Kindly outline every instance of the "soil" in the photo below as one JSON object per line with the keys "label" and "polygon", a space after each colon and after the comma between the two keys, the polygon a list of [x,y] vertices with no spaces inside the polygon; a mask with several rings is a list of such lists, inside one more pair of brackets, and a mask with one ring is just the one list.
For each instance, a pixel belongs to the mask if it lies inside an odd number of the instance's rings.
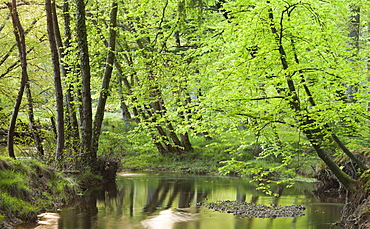
{"label": "soil", "polygon": [[[315,177],[322,182],[314,192],[315,195],[319,197],[330,197],[338,199],[345,199],[345,205],[342,212],[342,218],[334,225],[347,229],[370,229],[370,170],[365,171],[359,178],[359,168],[349,161],[347,161],[342,163],[343,171],[350,175],[353,179],[357,180],[357,188],[355,192],[349,193],[343,188],[339,182],[331,172],[329,169],[323,169],[317,172]],[[367,157],[364,157],[365,162],[368,162]]]}

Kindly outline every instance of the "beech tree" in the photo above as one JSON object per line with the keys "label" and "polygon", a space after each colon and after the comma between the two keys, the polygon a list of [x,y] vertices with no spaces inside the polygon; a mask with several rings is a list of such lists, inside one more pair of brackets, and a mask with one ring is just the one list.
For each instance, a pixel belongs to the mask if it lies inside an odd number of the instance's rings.
{"label": "beech tree", "polygon": [[[349,127],[359,127],[355,120],[363,120],[366,124],[366,113],[364,106],[367,97],[365,88],[366,78],[366,64],[361,56],[365,53],[349,47],[355,42],[348,34],[348,20],[354,13],[349,2],[340,1],[321,3],[310,1],[294,1],[290,2],[278,1],[233,1],[224,4],[224,10],[230,16],[218,25],[219,30],[224,40],[211,44],[220,51],[208,54],[210,60],[214,60],[214,56],[220,55],[219,61],[213,64],[214,68],[201,71],[209,77],[203,81],[212,85],[204,97],[204,107],[210,107],[221,116],[233,117],[242,122],[247,119],[252,126],[250,130],[257,129],[257,135],[271,136],[273,134],[278,137],[279,133],[273,130],[284,125],[303,133],[306,139],[344,187],[351,191],[355,191],[355,180],[341,170],[333,160],[328,150],[329,145],[336,144],[363,172],[369,168],[347,148],[337,135],[349,132]],[[261,156],[272,154],[279,155],[283,158],[283,164],[288,165],[295,156],[292,152],[282,150],[282,143],[274,137],[267,143],[268,147]],[[261,177],[282,169],[282,167],[273,168],[268,172],[261,172],[259,168],[253,168],[247,163],[242,164],[251,173],[261,173]],[[357,92],[353,91],[350,95],[357,103],[350,103],[346,98],[346,85],[356,85]],[[356,52],[357,60],[346,58]],[[240,162],[231,161],[229,165]],[[360,5],[365,9],[367,5]]]}
{"label": "beech tree", "polygon": [[17,4],[16,0],[11,1],[13,2],[7,4],[10,11],[11,16],[14,30],[15,39],[17,43],[19,56],[22,70],[22,76],[17,98],[14,107],[9,126],[7,139],[8,153],[9,156],[15,158],[14,149],[14,133],[16,122],[23,95],[28,79],[27,65],[27,61],[26,54],[27,56],[26,47],[25,34],[22,26],[19,19],[17,8]]}
{"label": "beech tree", "polygon": [[60,46],[57,41],[58,34],[60,38],[58,23],[57,22],[57,17],[55,8],[55,4],[56,3],[52,4],[51,0],[46,0],[45,5],[47,21],[47,28],[49,40],[54,76],[54,84],[56,96],[57,118],[58,127],[57,128],[57,145],[55,154],[56,162],[63,156],[64,144],[64,119],[63,96],[63,91],[62,87],[60,66],[61,66],[58,50]]}
{"label": "beech tree", "polygon": [[81,125],[81,157],[83,165],[92,165],[95,159],[96,158],[91,149],[92,145],[92,114],[91,91],[91,73],[89,55],[89,50],[87,34],[86,27],[86,19],[85,0],[77,0],[76,3],[76,35],[77,47],[79,51],[79,58],[80,70],[82,86],[82,92],[81,96],[82,100]]}

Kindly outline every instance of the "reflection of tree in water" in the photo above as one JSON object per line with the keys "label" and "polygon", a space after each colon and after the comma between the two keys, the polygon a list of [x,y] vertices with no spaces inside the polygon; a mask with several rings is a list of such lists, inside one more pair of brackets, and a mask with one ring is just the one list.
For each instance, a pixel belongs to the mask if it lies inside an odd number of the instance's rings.
{"label": "reflection of tree in water", "polygon": [[68,217],[63,217],[63,211],[61,219],[58,224],[58,228],[75,228],[92,229],[97,228],[97,217],[98,211],[97,202],[99,201],[105,202],[110,209],[114,208],[109,200],[116,198],[118,191],[115,183],[109,183],[104,186],[87,192],[74,206],[74,207],[68,210]]}
{"label": "reflection of tree in water", "polygon": [[[158,209],[168,209],[172,207],[185,208],[189,208],[191,203],[196,197],[196,202],[199,202],[206,197],[208,192],[202,189],[196,191],[194,181],[190,180],[177,180],[173,182],[168,182],[163,179],[158,182],[157,187],[153,188],[148,188],[147,200],[144,208],[144,212],[148,213],[152,213]],[[179,197],[177,206],[173,203],[177,196]],[[165,203],[166,199],[168,201]]]}
{"label": "reflection of tree in water", "polygon": [[[131,224],[135,227],[139,225],[146,228],[168,228],[163,226],[157,227],[159,223],[164,223],[172,228],[185,228],[189,226],[192,228],[207,228],[212,220],[202,218],[198,218],[197,212],[201,217],[208,213],[200,208],[194,208],[197,202],[203,202],[210,193],[210,200],[217,196],[229,196],[230,200],[244,201],[255,203],[267,201],[262,193],[255,191],[255,187],[244,180],[240,179],[189,177],[178,175],[161,177],[156,173],[155,175],[135,176],[130,176],[126,178],[117,179],[117,188],[115,184],[92,191],[87,195],[83,197],[83,200],[69,209],[65,209],[61,212],[62,216],[59,222],[59,228],[70,229],[79,228],[83,229],[124,228],[129,228]],[[263,219],[263,226],[260,224],[262,219],[248,218],[240,218],[240,216],[235,216],[233,223],[226,228],[266,228],[276,227],[278,222],[274,219]],[[273,189],[277,197],[269,199],[267,204],[279,205],[281,194],[288,195],[292,190],[284,189],[284,186],[275,186]],[[311,209],[308,217],[318,216],[314,211],[318,210],[323,211],[327,210],[319,206]],[[289,225],[293,228],[299,226],[296,218],[291,218]],[[305,193],[304,190],[298,190],[298,192],[310,198],[310,193]],[[302,196],[298,196],[295,198],[302,198]],[[320,217],[325,217],[326,215],[319,216]]]}

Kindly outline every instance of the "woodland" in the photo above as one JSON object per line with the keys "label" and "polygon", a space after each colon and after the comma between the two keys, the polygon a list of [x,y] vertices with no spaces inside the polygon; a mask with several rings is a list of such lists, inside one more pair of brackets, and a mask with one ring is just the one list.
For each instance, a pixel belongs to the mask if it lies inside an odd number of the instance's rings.
{"label": "woodland", "polygon": [[158,0],[154,1],[132,0],[75,0],[13,1],[0,4],[0,139],[2,156],[14,158],[31,157],[59,171],[103,173],[109,163],[116,169],[151,169],[165,166],[189,172],[204,173],[212,170],[218,173],[250,176],[261,184],[258,188],[268,193],[271,182],[290,186],[298,176],[311,176],[320,169],[327,169],[345,192],[348,200],[340,225],[346,228],[363,228],[370,217],[368,148],[370,144],[370,106],[369,99],[370,67],[369,58],[370,4],[364,0],[265,0]]}

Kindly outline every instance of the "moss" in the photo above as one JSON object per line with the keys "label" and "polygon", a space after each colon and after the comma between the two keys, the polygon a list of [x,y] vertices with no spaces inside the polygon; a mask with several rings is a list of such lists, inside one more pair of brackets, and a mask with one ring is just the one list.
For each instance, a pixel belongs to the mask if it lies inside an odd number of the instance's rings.
{"label": "moss", "polygon": [[362,182],[364,189],[364,190],[366,193],[370,193],[370,169],[366,171],[361,175],[360,180]]}
{"label": "moss", "polygon": [[0,214],[0,226],[2,224],[5,217],[4,215]]}

